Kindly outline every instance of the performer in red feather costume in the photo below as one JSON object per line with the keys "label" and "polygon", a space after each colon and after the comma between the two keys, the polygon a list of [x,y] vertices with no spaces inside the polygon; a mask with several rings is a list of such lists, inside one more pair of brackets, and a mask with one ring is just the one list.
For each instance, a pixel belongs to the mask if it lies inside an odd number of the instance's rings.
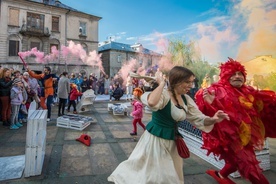
{"label": "performer in red feather costume", "polygon": [[212,84],[209,88],[201,89],[195,96],[196,102],[202,112],[209,116],[213,116],[217,110],[222,110],[229,115],[230,120],[224,120],[223,122],[216,124],[213,130],[209,133],[202,133],[203,140],[203,144],[202,148],[208,150],[208,155],[212,153],[220,158],[225,160],[225,165],[220,171],[208,170],[207,173],[217,180],[220,183],[235,183],[228,178],[228,175],[238,170],[242,176],[254,184],[265,184],[269,183],[263,174],[255,155],[254,150],[261,150],[263,147],[265,137],[276,137],[276,95],[274,91],[264,90],[257,90],[249,86],[245,85],[246,77],[245,67],[238,62],[230,58],[229,60],[220,66],[220,80],[216,83]]}

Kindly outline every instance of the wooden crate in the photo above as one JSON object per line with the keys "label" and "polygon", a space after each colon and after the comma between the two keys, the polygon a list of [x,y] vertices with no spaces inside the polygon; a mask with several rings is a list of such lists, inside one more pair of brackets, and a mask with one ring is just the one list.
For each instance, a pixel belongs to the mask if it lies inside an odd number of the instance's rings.
{"label": "wooden crate", "polygon": [[25,165],[24,176],[27,177],[39,175],[42,173],[42,169],[45,155],[45,146],[41,147],[31,147],[33,148],[27,147],[26,150],[25,155],[26,153],[25,160]]}
{"label": "wooden crate", "polygon": [[144,112],[148,114],[152,114],[152,110],[148,107],[146,105],[144,109],[145,111]]}
{"label": "wooden crate", "polygon": [[27,177],[39,175],[41,174],[45,155],[47,127],[47,110],[36,110],[30,109],[29,112],[28,116],[27,129],[26,138],[25,159],[25,165],[24,176]]}
{"label": "wooden crate", "polygon": [[71,114],[69,115],[65,115],[58,118],[57,117],[57,122],[56,126],[66,128],[78,130],[82,130],[89,126],[93,120],[91,117],[80,115],[75,115]]}
{"label": "wooden crate", "polygon": [[113,103],[108,103],[108,108],[107,106],[108,111],[113,113],[113,115],[129,115],[131,111],[131,107],[132,108],[130,103],[128,102],[126,103],[117,103],[111,104]]}
{"label": "wooden crate", "polygon": [[46,127],[47,123],[44,122],[47,122],[47,110],[37,110],[33,112],[28,119],[27,125],[26,142],[26,146],[29,147],[41,146],[44,141],[44,140],[46,137]]}
{"label": "wooden crate", "polygon": [[85,91],[83,94],[81,99],[79,103],[78,103],[76,108],[78,113],[90,111],[92,110],[94,101],[95,101],[96,95],[95,95],[93,90],[92,89]]}

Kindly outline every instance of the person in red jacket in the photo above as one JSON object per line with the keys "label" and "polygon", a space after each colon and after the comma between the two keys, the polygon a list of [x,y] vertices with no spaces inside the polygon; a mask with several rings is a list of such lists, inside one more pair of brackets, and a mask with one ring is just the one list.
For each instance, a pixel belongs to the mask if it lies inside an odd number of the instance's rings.
{"label": "person in red jacket", "polygon": [[70,94],[70,99],[67,111],[70,112],[70,108],[72,104],[74,109],[73,113],[76,114],[77,114],[76,108],[76,104],[75,99],[76,101],[77,97],[82,95],[82,93],[78,91],[77,86],[76,84],[71,83],[70,85],[71,89]]}
{"label": "person in red jacket", "polygon": [[133,116],[133,123],[132,121],[133,127],[133,131],[129,134],[132,136],[137,135],[137,122],[145,131],[145,126],[142,122],[141,120],[143,116],[143,105],[140,98],[143,93],[143,91],[139,88],[135,88],[133,92],[134,100],[132,103],[133,107],[133,112],[132,110],[131,116]]}

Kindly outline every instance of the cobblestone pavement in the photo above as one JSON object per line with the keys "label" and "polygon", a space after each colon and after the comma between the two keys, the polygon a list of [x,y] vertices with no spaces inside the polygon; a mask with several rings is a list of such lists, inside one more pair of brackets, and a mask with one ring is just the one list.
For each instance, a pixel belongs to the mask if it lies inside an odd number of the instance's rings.
{"label": "cobblestone pavement", "polygon": [[[77,184],[107,184],[107,178],[120,162],[126,160],[134,148],[143,131],[138,125],[138,136],[134,138],[128,135],[132,128],[131,122],[132,118],[127,116],[115,116],[107,111],[107,104],[110,101],[96,101],[91,112],[82,113],[85,115],[90,116],[95,120],[92,124],[82,131],[56,127],[57,109],[56,105],[52,110],[52,120],[47,125],[46,153],[42,173],[41,175],[27,178],[23,176],[19,179],[4,181],[0,183],[18,183],[22,184],[26,183]],[[25,154],[26,132],[26,123],[20,130],[10,130],[0,125],[0,157],[9,156],[21,155]],[[215,184],[216,182],[204,172],[210,168],[216,169],[215,167],[198,157],[192,154],[190,158],[184,161],[185,184]],[[271,170],[263,172],[271,183],[276,180],[276,140],[270,138]],[[88,147],[75,140],[83,133],[90,135],[92,139],[92,145]],[[238,178],[232,180],[239,184],[250,183],[242,179]],[[143,120],[145,124],[151,119],[151,114],[145,114]]]}

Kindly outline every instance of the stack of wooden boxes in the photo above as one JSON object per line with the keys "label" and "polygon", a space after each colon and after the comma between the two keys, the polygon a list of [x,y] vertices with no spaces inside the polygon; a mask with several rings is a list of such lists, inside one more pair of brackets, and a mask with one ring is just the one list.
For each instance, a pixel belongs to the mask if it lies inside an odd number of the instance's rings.
{"label": "stack of wooden boxes", "polygon": [[78,130],[83,130],[90,125],[93,120],[91,117],[81,115],[77,114],[66,114],[68,115],[59,116],[61,117],[57,118],[57,122],[56,126],[66,128]]}
{"label": "stack of wooden boxes", "polygon": [[41,174],[44,160],[46,143],[46,137],[47,131],[46,133],[47,121],[47,110],[29,110],[29,113],[27,126],[25,156],[25,165],[24,176],[27,177],[39,175]]}

